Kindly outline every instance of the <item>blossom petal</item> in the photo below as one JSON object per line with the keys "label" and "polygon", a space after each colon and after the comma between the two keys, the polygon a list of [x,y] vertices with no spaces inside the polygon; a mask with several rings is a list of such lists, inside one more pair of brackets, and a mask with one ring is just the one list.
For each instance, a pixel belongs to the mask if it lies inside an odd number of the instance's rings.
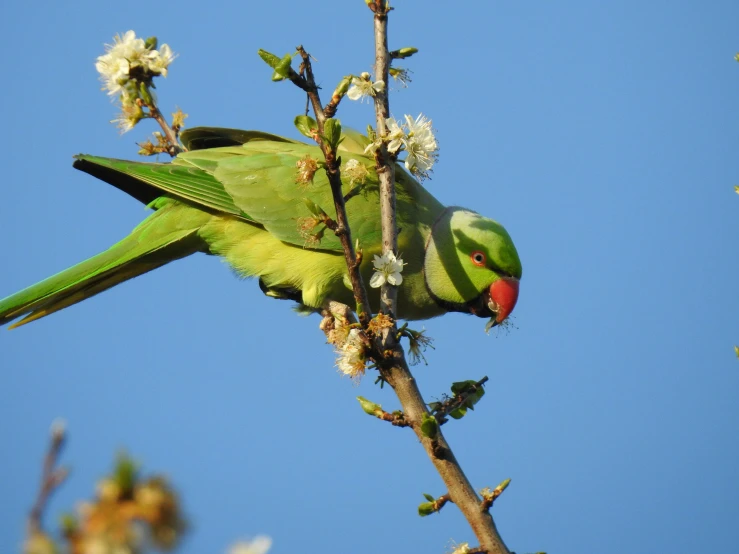
{"label": "blossom petal", "polygon": [[374,288],[378,288],[382,286],[385,282],[385,278],[384,274],[380,272],[376,272],[372,277],[370,280],[370,287]]}

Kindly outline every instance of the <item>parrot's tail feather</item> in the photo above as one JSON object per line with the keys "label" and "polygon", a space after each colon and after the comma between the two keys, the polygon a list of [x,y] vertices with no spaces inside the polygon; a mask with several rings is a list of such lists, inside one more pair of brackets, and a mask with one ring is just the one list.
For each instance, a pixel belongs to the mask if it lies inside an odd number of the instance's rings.
{"label": "parrot's tail feather", "polygon": [[199,217],[192,217],[192,208],[169,201],[143,222],[127,237],[107,250],[91,258],[0,301],[0,326],[25,315],[25,317],[11,326],[11,329],[43,317],[93,296],[118,284],[157,268],[169,262],[207,249],[197,233],[204,221],[198,221]]}

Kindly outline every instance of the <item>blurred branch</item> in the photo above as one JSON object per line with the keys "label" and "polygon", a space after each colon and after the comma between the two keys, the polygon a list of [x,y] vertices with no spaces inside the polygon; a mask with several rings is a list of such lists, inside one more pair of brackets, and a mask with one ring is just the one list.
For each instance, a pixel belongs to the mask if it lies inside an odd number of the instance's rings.
{"label": "blurred branch", "polygon": [[36,500],[33,505],[28,516],[27,529],[29,536],[42,532],[42,518],[51,495],[65,480],[69,472],[68,468],[57,467],[58,459],[65,441],[66,433],[64,425],[60,420],[52,423],[49,446],[44,459],[40,485]]}

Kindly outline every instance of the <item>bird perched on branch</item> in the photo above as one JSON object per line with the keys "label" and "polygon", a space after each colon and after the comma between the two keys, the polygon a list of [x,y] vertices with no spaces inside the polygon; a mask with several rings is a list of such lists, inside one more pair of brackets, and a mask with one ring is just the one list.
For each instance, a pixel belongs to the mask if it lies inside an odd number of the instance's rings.
{"label": "bird perched on branch", "polygon": [[[200,252],[223,257],[239,276],[258,278],[261,290],[269,296],[294,300],[309,309],[321,310],[330,300],[352,305],[353,297],[341,243],[325,224],[336,216],[328,179],[321,167],[321,151],[315,146],[261,132],[212,128],[195,128],[181,134],[188,151],[179,154],[171,163],[147,163],[78,155],[73,166],[115,186],[155,210],[125,238],[99,254],[0,301],[0,326],[22,317],[11,328],[39,319],[172,261]],[[364,254],[360,270],[367,284],[383,268],[376,264],[389,261],[396,267],[373,282],[383,282],[383,276],[399,287],[397,318],[412,320],[431,318],[454,310],[491,319],[490,326],[504,322],[516,305],[522,268],[518,254],[506,230],[499,223],[466,209],[443,206],[398,164],[396,170],[398,246],[403,262],[382,257],[378,182],[374,159],[364,153],[369,140],[354,131],[346,131],[339,150],[348,218],[353,238],[358,240]],[[378,306],[377,288],[369,301]]]}

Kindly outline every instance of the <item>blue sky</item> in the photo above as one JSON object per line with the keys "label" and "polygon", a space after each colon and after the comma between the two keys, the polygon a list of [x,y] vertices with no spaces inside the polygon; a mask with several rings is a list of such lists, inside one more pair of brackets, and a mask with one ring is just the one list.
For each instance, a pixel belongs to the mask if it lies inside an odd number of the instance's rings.
{"label": "blue sky", "polygon": [[[726,2],[651,1],[643,2],[470,2],[438,8],[421,1],[397,2],[391,21],[390,47],[415,46],[412,85],[390,96],[393,115],[424,113],[433,118],[442,153],[428,188],[444,203],[469,207],[506,225],[518,248],[525,272],[511,331],[485,336],[481,319],[455,314],[424,323],[437,346],[414,372],[429,402],[455,381],[490,376],[486,396],[470,418],[446,425],[446,434],[477,489],[511,478],[512,485],[496,503],[493,514],[508,546],[519,553],[727,552],[736,548],[739,364],[732,347],[739,342],[739,198],[736,194],[739,78],[739,3]],[[430,519],[414,514],[422,493],[444,494],[443,485],[412,434],[363,415],[354,398],[360,394],[395,410],[393,395],[366,380],[357,388],[337,374],[315,317],[298,318],[288,304],[264,298],[255,282],[240,282],[215,258],[194,255],[15,332],[0,331],[0,551],[17,550],[36,487],[49,424],[56,416],[67,419],[71,438],[64,457],[74,472],[51,504],[48,522],[89,494],[122,447],[152,470],[165,471],[179,488],[193,526],[181,552],[223,552],[235,539],[268,533],[276,552],[444,552],[450,540],[475,542],[466,523],[452,504]],[[147,213],[132,198],[71,168],[71,156],[80,152],[131,159],[151,128],[143,124],[122,137],[109,122],[116,112],[96,80],[93,62],[115,33],[135,29],[140,36],[157,35],[180,55],[157,90],[165,112],[182,106],[190,124],[256,129],[297,137],[291,119],[303,109],[304,97],[288,83],[273,83],[256,52],[261,47],[283,55],[301,43],[318,59],[314,69],[328,93],[343,75],[372,69],[371,19],[361,0],[312,6],[288,0],[268,2],[180,2],[174,7],[136,10],[130,3],[12,3],[2,18],[4,86],[0,89],[5,170],[0,207],[0,297],[9,294],[105,249],[130,231]],[[368,105],[344,104],[338,113],[344,124],[362,129],[374,118]]]}

